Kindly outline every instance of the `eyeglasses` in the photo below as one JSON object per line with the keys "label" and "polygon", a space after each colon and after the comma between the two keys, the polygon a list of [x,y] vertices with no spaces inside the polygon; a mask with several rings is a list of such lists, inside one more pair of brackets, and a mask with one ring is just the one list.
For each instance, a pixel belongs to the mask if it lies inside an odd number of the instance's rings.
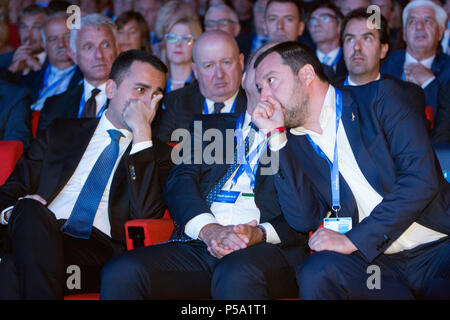
{"label": "eyeglasses", "polygon": [[195,37],[189,34],[180,35],[169,33],[167,33],[164,35],[166,42],[171,43],[182,42],[186,44],[187,45],[192,45],[194,41]]}
{"label": "eyeglasses", "polygon": [[230,24],[235,24],[236,22],[232,20],[228,19],[222,19],[218,20],[208,20],[205,22],[205,26],[210,27],[215,27],[216,25],[225,26],[229,25]]}
{"label": "eyeglasses", "polygon": [[308,22],[308,23],[310,26],[314,26],[318,24],[319,19],[322,24],[326,24],[329,23],[331,18],[335,19],[338,18],[334,15],[328,14],[324,14],[317,17],[311,17]]}

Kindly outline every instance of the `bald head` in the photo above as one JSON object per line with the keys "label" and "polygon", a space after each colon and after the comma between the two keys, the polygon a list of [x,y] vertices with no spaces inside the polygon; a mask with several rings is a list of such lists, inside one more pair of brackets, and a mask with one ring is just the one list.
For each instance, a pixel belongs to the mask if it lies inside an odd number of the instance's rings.
{"label": "bald head", "polygon": [[239,53],[239,49],[234,38],[227,33],[219,30],[204,32],[195,42],[193,50],[193,69],[195,76],[198,81],[201,93],[207,98],[215,102],[223,102],[233,96],[239,89],[242,75],[244,59],[243,55]]}

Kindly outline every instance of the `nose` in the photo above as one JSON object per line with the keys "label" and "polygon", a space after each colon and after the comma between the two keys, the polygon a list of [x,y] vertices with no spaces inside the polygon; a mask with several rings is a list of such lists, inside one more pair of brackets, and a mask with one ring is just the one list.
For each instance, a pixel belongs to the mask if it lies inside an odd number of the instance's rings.
{"label": "nose", "polygon": [[284,28],[284,23],[283,19],[279,19],[277,22],[277,29],[283,30]]}
{"label": "nose", "polygon": [[267,101],[268,99],[268,97],[272,97],[272,94],[269,88],[267,87],[269,86],[263,86],[263,88],[261,90],[260,97],[260,101]]}
{"label": "nose", "polygon": [[416,25],[415,23],[416,30],[423,30],[424,28],[424,21],[422,19],[418,19],[420,20],[417,20]]}
{"label": "nose", "polygon": [[224,77],[224,73],[225,74],[223,69],[221,65],[219,64],[218,63],[215,67],[214,73],[215,77],[220,79]]}
{"label": "nose", "polygon": [[102,60],[104,56],[103,50],[101,46],[100,46],[96,48],[95,53],[95,58],[99,60]]}
{"label": "nose", "polygon": [[355,39],[354,45],[353,47],[355,51],[361,51],[361,40],[359,39]]}

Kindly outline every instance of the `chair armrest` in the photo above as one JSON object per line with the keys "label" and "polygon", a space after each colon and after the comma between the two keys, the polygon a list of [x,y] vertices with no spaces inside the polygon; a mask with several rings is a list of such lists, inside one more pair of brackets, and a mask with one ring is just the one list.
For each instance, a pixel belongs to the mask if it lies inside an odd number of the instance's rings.
{"label": "chair armrest", "polygon": [[137,248],[145,246],[153,245],[159,243],[167,241],[170,237],[174,229],[174,225],[171,218],[164,217],[160,219],[137,219],[128,221],[125,225],[126,234],[127,250],[131,250]]}

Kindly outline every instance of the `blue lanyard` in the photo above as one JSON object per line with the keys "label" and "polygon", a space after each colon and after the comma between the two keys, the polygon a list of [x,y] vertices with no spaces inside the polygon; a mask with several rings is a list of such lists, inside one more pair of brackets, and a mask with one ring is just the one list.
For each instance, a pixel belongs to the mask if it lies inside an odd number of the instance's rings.
{"label": "blue lanyard", "polygon": [[43,86],[41,90],[39,90],[39,97],[45,96],[46,95],[53,90],[67,77],[71,77],[75,71],[76,67],[75,65],[71,68],[70,72],[66,74],[64,72],[61,77],[55,81],[49,86],[47,87],[48,83],[48,79],[50,75],[50,72],[51,66],[49,63],[46,68],[44,75]]}
{"label": "blue lanyard", "polygon": [[[83,88],[83,91],[80,102],[79,107],[78,118],[81,118],[82,116],[83,111],[86,103],[85,96],[85,92]],[[106,104],[108,102],[105,102],[99,111],[96,116],[97,118],[102,116],[105,110]]]}
{"label": "blue lanyard", "polygon": [[348,75],[345,79],[344,84],[344,86],[349,86],[349,77]]}
{"label": "blue lanyard", "polygon": [[[171,88],[171,78],[169,78],[166,85],[166,93],[168,93],[172,91]],[[185,84],[191,82],[193,78],[193,74],[192,71],[189,77],[185,82]]]}
{"label": "blue lanyard", "polygon": [[[206,98],[204,101],[204,105],[203,109],[204,107],[203,113],[206,115],[210,114],[209,113],[208,104],[207,106]],[[231,109],[229,113],[234,113],[236,104],[237,96],[234,101]]]}
{"label": "blue lanyard", "polygon": [[336,133],[334,147],[334,153],[333,162],[332,164],[325,154],[317,144],[313,141],[309,135],[306,135],[309,141],[316,152],[320,156],[327,161],[330,168],[331,185],[332,199],[332,209],[336,214],[336,218],[341,207],[340,204],[340,186],[339,179],[338,156],[337,138],[338,132],[338,128],[342,113],[343,104],[342,103],[342,92],[335,87],[336,111]]}
{"label": "blue lanyard", "polygon": [[[236,136],[237,144],[238,158],[241,163],[236,172],[234,176],[232,181],[232,185],[236,185],[237,181],[244,171],[250,179],[250,188],[254,189],[256,173],[258,168],[260,159],[267,146],[266,140],[262,141],[252,153],[245,157],[245,152],[244,139],[242,129],[244,118],[244,114],[243,112],[236,124]],[[256,164],[252,170],[250,163],[256,158]],[[258,152],[262,149],[261,153]]]}

